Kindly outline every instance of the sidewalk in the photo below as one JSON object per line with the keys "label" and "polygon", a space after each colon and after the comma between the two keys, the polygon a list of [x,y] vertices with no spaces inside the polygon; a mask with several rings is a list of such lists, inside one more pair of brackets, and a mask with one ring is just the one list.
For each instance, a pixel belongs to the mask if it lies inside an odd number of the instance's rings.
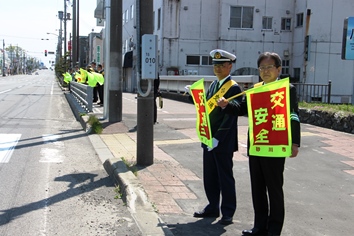
{"label": "sidewalk", "polygon": [[[218,219],[199,219],[193,217],[193,212],[202,209],[207,203],[203,186],[202,175],[202,150],[195,130],[194,107],[176,101],[165,99],[166,107],[158,111],[158,117],[162,122],[154,126],[154,164],[146,167],[140,167],[137,171],[137,176],[127,169],[125,162],[136,164],[136,158],[136,111],[134,95],[125,94],[123,102],[125,102],[123,122],[109,124],[103,121],[104,129],[101,135],[88,135],[106,170],[119,184],[125,200],[143,235],[170,235],[179,236],[190,235],[197,236],[221,235],[226,236],[241,235],[242,230],[252,228],[254,216],[251,197],[248,161],[246,154],[246,145],[248,124],[246,117],[239,117],[238,133],[239,137],[239,151],[234,154],[234,176],[236,181],[237,209],[231,225],[223,226],[217,223]],[[352,210],[354,206],[354,156],[351,149],[354,142],[354,135],[349,134],[309,125],[302,123],[302,143],[299,156],[295,158],[287,158],[284,173],[284,187],[286,214],[282,236],[352,235],[350,224],[352,220]],[[102,109],[97,107],[94,111],[98,117],[102,116]]]}
{"label": "sidewalk", "polygon": [[[127,205],[130,209],[144,235],[174,235],[169,228],[163,218],[170,219],[174,218],[172,224],[187,221],[193,223],[199,222],[200,226],[192,227],[189,235],[204,235],[193,232],[194,229],[203,228],[203,224],[209,225],[214,222],[214,227],[215,233],[210,232],[205,235],[241,235],[241,228],[237,228],[230,226],[223,226],[216,223],[218,219],[209,220],[205,221],[192,217],[194,211],[202,209],[207,202],[207,200],[197,196],[205,196],[204,192],[202,178],[202,169],[199,168],[196,175],[196,168],[186,168],[180,163],[168,152],[162,148],[170,145],[182,148],[192,144],[199,152],[194,161],[202,163],[202,152],[195,128],[183,129],[176,131],[164,124],[158,124],[154,126],[155,131],[154,152],[154,164],[143,168],[138,169],[136,177],[132,172],[127,170],[125,163],[136,164],[136,139],[137,131],[131,132],[123,121],[118,123],[106,125],[101,135],[89,135],[90,140],[106,170],[119,184],[125,198]],[[248,159],[239,153],[247,153],[245,146],[240,145],[240,152],[235,154],[234,160],[239,161],[246,162]],[[246,134],[246,128],[241,128],[240,133]],[[240,135],[244,142],[246,142],[246,135]],[[187,185],[188,182],[193,182],[193,188]],[[180,202],[184,200],[195,200],[191,202]],[[229,228],[226,233],[225,227]],[[184,205],[184,209],[179,205]],[[164,135],[170,133],[167,137]],[[198,205],[192,202],[198,202]],[[187,213],[185,209],[189,209]]]}

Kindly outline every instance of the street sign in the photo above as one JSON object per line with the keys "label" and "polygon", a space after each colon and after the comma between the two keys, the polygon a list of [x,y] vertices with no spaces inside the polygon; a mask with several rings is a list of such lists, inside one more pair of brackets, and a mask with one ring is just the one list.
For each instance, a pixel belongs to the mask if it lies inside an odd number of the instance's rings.
{"label": "street sign", "polygon": [[144,34],[142,37],[142,56],[141,54],[142,60],[142,79],[156,79],[157,77],[157,67],[158,63],[157,56],[157,35],[148,34]]}
{"label": "street sign", "polygon": [[54,52],[48,51],[48,54],[56,54]]}
{"label": "street sign", "polygon": [[354,60],[354,17],[349,17],[344,20],[343,35],[342,48],[342,52],[341,57],[343,60]]}

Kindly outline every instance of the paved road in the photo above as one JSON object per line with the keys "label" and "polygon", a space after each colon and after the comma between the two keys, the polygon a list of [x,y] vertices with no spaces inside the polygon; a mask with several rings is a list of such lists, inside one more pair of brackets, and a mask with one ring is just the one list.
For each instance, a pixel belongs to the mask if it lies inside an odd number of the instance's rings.
{"label": "paved road", "polygon": [[[236,179],[238,206],[234,219],[234,224],[224,227],[216,223],[218,219],[204,220],[197,219],[192,217],[194,211],[202,209],[206,203],[202,182],[202,152],[195,131],[195,110],[193,105],[175,101],[164,99],[164,108],[158,110],[158,124],[154,126],[154,165],[138,169],[137,177],[142,184],[152,204],[156,207],[159,216],[167,225],[174,235],[240,235],[243,229],[252,228],[253,216],[248,165],[248,160],[246,156],[246,147],[247,120],[244,116],[239,118],[239,141],[240,151],[234,154],[234,175]],[[354,135],[335,131],[306,124],[302,124],[302,144],[299,156],[286,161],[285,180],[284,184],[286,208],[286,218],[282,235],[302,235],[306,236],[333,235],[351,236],[354,232],[351,226],[354,219],[354,156],[353,151]],[[136,123],[136,100],[134,94],[123,93],[123,122],[130,131],[122,131],[107,127],[104,134],[99,135],[116,157],[123,157],[133,163],[135,162],[135,146],[137,132],[133,129]]]}
{"label": "paved road", "polygon": [[130,213],[123,202],[112,181],[104,170],[88,138],[75,118],[61,90],[54,79],[54,72],[41,70],[38,75],[20,75],[4,77],[0,77],[0,210],[0,235],[5,236],[23,235],[27,236],[42,235],[140,235],[140,231]]}

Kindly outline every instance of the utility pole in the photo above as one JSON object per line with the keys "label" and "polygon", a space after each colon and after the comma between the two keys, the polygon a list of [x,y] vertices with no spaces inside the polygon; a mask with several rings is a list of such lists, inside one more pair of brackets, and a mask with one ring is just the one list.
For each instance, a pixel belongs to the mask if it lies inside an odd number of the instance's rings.
{"label": "utility pole", "polygon": [[76,28],[77,24],[76,9],[76,0],[73,0],[72,5],[72,15],[73,13],[72,20],[72,61],[73,69],[78,60],[77,55],[77,32]]}
{"label": "utility pole", "polygon": [[309,34],[309,30],[311,13],[311,9],[307,9],[306,18],[305,38],[304,41],[304,60],[303,78],[303,83],[306,83],[307,75],[307,66],[310,56],[310,49],[311,39]]}
{"label": "utility pole", "polygon": [[62,27],[63,15],[63,11],[59,11],[58,13],[58,17],[60,20],[59,38],[59,60],[61,59],[62,55]]}
{"label": "utility pole", "polygon": [[79,47],[80,43],[79,30],[79,7],[80,3],[79,5],[79,0],[77,0],[77,5],[76,3],[77,8],[76,10],[77,14],[76,19],[76,29],[77,27],[76,32],[77,30],[76,36],[77,40],[76,49],[76,59],[79,60],[80,58],[80,45]]}
{"label": "utility pole", "polygon": [[[142,166],[153,165],[153,135],[154,131],[153,126],[153,119],[154,99],[153,88],[151,93],[145,97],[138,95],[137,114],[137,164]],[[141,48],[142,36],[145,34],[153,34],[153,0],[137,0],[137,26],[137,46],[138,54],[137,58],[139,67],[137,66],[138,73],[137,80],[140,80],[140,83],[142,90],[146,91],[148,86],[149,80],[141,80]]]}
{"label": "utility pole", "polygon": [[[110,7],[110,14],[105,16],[109,22],[108,27],[110,32],[106,41],[109,45],[105,45],[109,47],[108,61],[105,61],[105,73],[108,77],[108,83],[104,84],[108,86],[108,100],[105,100],[108,107],[108,121],[113,123],[122,121],[122,0],[106,0]],[[106,74],[108,71],[108,75]]]}
{"label": "utility pole", "polygon": [[[66,1],[68,0],[64,0],[64,56],[65,66],[66,64],[66,48],[67,40],[66,36],[67,32],[66,27],[67,21],[66,23],[67,19],[67,8]],[[66,67],[65,70],[66,72]]]}
{"label": "utility pole", "polygon": [[5,71],[5,42],[3,38],[3,58],[2,69],[2,73],[3,71],[2,76],[5,77],[6,76]]}

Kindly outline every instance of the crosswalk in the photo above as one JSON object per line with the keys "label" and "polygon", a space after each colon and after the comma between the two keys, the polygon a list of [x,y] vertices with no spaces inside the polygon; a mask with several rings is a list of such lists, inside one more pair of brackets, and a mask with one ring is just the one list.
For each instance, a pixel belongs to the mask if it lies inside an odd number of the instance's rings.
{"label": "crosswalk", "polygon": [[[63,153],[65,146],[63,141],[60,141],[63,135],[47,134],[43,134],[42,139],[43,145],[41,145],[40,153],[39,162],[48,163],[62,163],[65,157]],[[0,134],[0,163],[9,163],[10,160],[16,147],[20,141],[22,134]]]}
{"label": "crosswalk", "polygon": [[20,139],[21,138],[21,134],[0,134],[0,163],[8,163],[11,157],[15,147]]}

